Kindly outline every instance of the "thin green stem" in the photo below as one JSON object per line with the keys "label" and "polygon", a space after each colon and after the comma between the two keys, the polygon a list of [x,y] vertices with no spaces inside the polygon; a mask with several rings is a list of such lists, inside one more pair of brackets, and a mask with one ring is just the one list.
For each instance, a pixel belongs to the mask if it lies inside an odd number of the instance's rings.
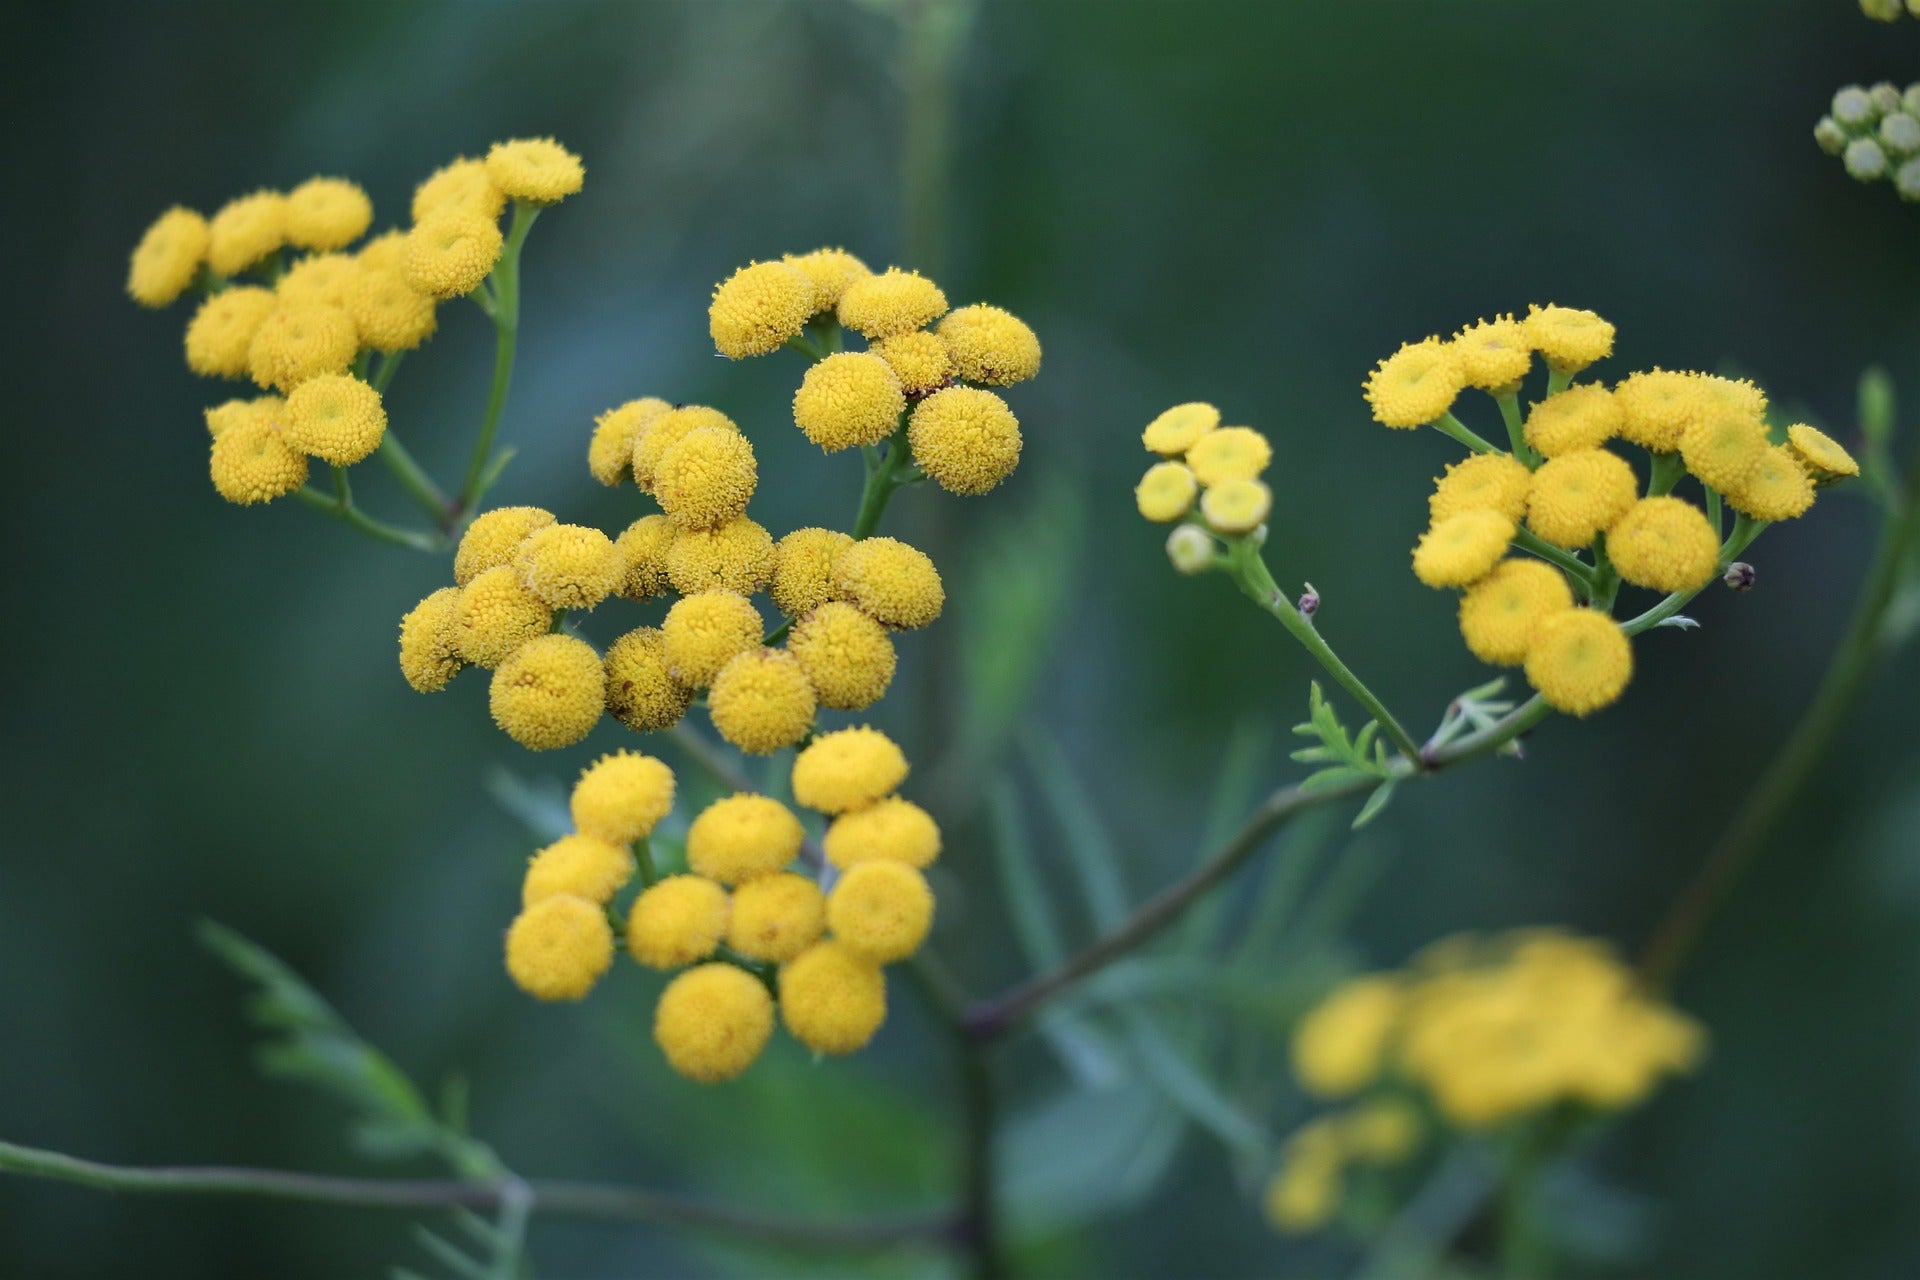
{"label": "thin green stem", "polygon": [[1547,390],[1548,398],[1565,390],[1571,385],[1573,374],[1555,369],[1550,366]]}
{"label": "thin green stem", "polygon": [[371,384],[375,390],[384,394],[391,383],[405,355],[405,351],[395,351],[382,354],[374,369]]}
{"label": "thin green stem", "polygon": [[1656,452],[1652,454],[1646,495],[1651,497],[1669,495],[1686,473],[1684,462],[1677,452]]}
{"label": "thin green stem", "polygon": [[1547,542],[1523,526],[1517,529],[1512,544],[1555,565],[1574,578],[1583,591],[1591,596],[1594,584],[1594,568],[1573,553]]}
{"label": "thin green stem", "polygon": [[1436,429],[1454,439],[1476,453],[1493,454],[1503,452],[1467,427],[1449,411],[1430,424]]}
{"label": "thin green stem", "polygon": [[1709,487],[1706,491],[1706,511],[1707,517],[1716,537],[1721,537],[1723,523],[1721,494],[1717,490]]}
{"label": "thin green stem", "polygon": [[1512,454],[1531,468],[1536,468],[1540,463],[1540,458],[1525,440],[1523,420],[1516,390],[1507,390],[1495,396],[1506,427]]}
{"label": "thin green stem", "polygon": [[[1714,578],[1722,577],[1733,562],[1764,530],[1768,522],[1753,520],[1743,514],[1737,514],[1734,526],[1723,545],[1716,563]],[[1704,589],[1704,585],[1699,588],[1670,594],[1648,610],[1622,624],[1627,635],[1637,635],[1658,625],[1676,614]]]}
{"label": "thin green stem", "polygon": [[450,530],[454,522],[451,504],[430,476],[405,447],[390,427],[383,436],[378,451],[382,461],[412,499],[444,530]]}
{"label": "thin green stem", "polygon": [[652,887],[660,878],[651,851],[650,840],[643,836],[634,843],[632,849],[643,888]]}
{"label": "thin green stem", "polygon": [[1600,531],[1595,537],[1592,547],[1594,560],[1589,601],[1591,607],[1610,614],[1616,600],[1621,580],[1606,552],[1605,533]]}
{"label": "thin green stem", "polygon": [[1499,1202],[1499,1248],[1500,1274],[1508,1280],[1547,1280],[1552,1270],[1551,1240],[1542,1229],[1538,1204],[1539,1182],[1550,1153],[1545,1142],[1544,1120],[1537,1118],[1518,1135],[1502,1174]]}
{"label": "thin green stem", "polygon": [[907,440],[907,420],[904,412],[882,456],[873,451],[868,451],[866,478],[858,511],[851,535],[856,541],[869,537],[877,527],[893,494],[905,483],[901,478],[901,472],[911,453]]}
{"label": "thin green stem", "polygon": [[496,328],[496,352],[488,401],[474,450],[453,510],[456,518],[470,515],[480,500],[490,472],[494,441],[509,389],[516,350],[520,308],[519,269],[521,252],[528,232],[539,212],[538,207],[516,200],[512,220],[500,260],[493,269],[494,299],[490,314]]}
{"label": "thin green stem", "polygon": [[447,539],[435,532],[407,529],[389,524],[366,514],[349,500],[343,501],[338,489],[342,478],[336,476],[336,494],[331,496],[309,486],[293,491],[297,499],[343,521],[351,527],[379,541],[431,554],[438,554],[448,547]]}

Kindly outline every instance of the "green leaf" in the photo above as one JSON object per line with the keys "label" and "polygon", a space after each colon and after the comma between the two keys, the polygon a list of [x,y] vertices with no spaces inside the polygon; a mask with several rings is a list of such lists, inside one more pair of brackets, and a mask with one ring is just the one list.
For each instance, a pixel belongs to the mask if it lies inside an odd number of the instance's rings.
{"label": "green leaf", "polygon": [[1269,1155],[1275,1145],[1271,1135],[1242,1111],[1175,1043],[1154,1017],[1139,1006],[1131,1006],[1123,1015],[1130,1039],[1147,1076],[1190,1120],[1209,1132],[1231,1150],[1243,1155]]}
{"label": "green leaf", "polygon": [[1027,737],[1024,747],[1035,778],[1049,804],[1055,822],[1061,830],[1089,912],[1097,928],[1104,933],[1118,927],[1128,915],[1128,897],[1120,877],[1120,862],[1112,839],[1099,818],[1095,806],[1071,771],[1064,754],[1051,739],[1037,732]]}
{"label": "green leaf", "polygon": [[1372,822],[1386,807],[1396,790],[1398,783],[1396,779],[1389,779],[1379,784],[1370,795],[1351,825],[1352,830],[1358,830]]}
{"label": "green leaf", "polygon": [[488,794],[505,813],[520,823],[532,839],[542,845],[551,843],[574,830],[566,790],[557,779],[526,780],[503,766],[496,766],[488,772],[484,783]]}
{"label": "green leaf", "polygon": [[1009,1118],[998,1148],[1004,1176],[1000,1195],[1015,1238],[1031,1238],[1081,1224],[1140,1203],[1159,1186],[1169,1169],[1186,1121],[1164,1105],[1158,1090],[1141,1080],[1106,1092],[1068,1091]]}

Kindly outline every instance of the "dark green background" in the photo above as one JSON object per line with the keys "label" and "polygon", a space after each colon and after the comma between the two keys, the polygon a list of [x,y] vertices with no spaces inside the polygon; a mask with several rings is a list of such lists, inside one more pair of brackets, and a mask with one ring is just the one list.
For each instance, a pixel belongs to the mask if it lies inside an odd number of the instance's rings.
{"label": "dark green background", "polygon": [[[211,493],[198,408],[225,394],[180,365],[182,311],[141,313],[122,296],[126,252],[157,211],[337,171],[366,184],[385,224],[432,167],[502,136],[554,133],[587,159],[586,190],[540,220],[526,254],[523,358],[503,432],[522,451],[496,495],[616,529],[641,508],[592,484],[582,460],[592,413],[640,393],[712,402],[741,418],[762,458],[757,516],[774,529],[850,519],[857,468],[813,452],[784,419],[798,357],[732,367],[712,358],[703,313],[710,285],[745,260],[834,241],[880,263],[899,256],[897,40],[885,19],[852,3],[77,5],[43,9],[8,35],[5,693],[8,748],[0,813],[0,1136],[100,1158],[358,1169],[331,1104],[255,1076],[234,982],[192,945],[194,919],[218,918],[286,956],[411,1072],[470,1072],[477,1126],[524,1173],[625,1179],[808,1212],[924,1206],[946,1180],[946,1086],[935,1034],[907,1000],[872,1052],[815,1070],[788,1046],[732,1090],[705,1092],[668,1076],[645,1041],[653,982],[624,965],[584,1012],[520,999],[496,960],[527,839],[484,793],[489,768],[558,777],[629,737],[612,723],[564,758],[528,758],[487,725],[483,678],[423,700],[393,669],[394,622],[446,569],[364,541],[292,504],[239,511]],[[1063,744],[1128,849],[1127,880],[1142,895],[1184,867],[1225,738],[1243,718],[1276,731],[1264,776],[1285,780],[1282,734],[1303,708],[1309,661],[1221,580],[1177,579],[1131,503],[1140,425],[1166,403],[1203,396],[1274,438],[1274,572],[1323,592],[1322,629],[1416,726],[1483,673],[1458,644],[1448,599],[1418,586],[1405,561],[1448,442],[1373,428],[1357,391],[1369,364],[1403,340],[1547,299],[1598,310],[1620,326],[1612,376],[1646,365],[1738,369],[1849,441],[1855,379],[1877,361],[1920,406],[1920,210],[1848,181],[1808,133],[1838,84],[1920,77],[1920,24],[1870,25],[1848,2],[1455,3],[988,3],[960,65],[945,283],[957,302],[989,298],[1029,318],[1047,345],[1042,378],[1012,394],[1029,446],[1016,479],[980,501],[907,492],[892,527],[932,549],[953,589],[940,627],[904,640],[902,680],[883,717],[924,763],[946,733],[927,711],[969,704],[959,637],[993,614],[982,548],[1078,546],[1031,719]],[[1677,992],[1715,1037],[1707,1069],[1634,1120],[1606,1150],[1606,1172],[1653,1201],[1646,1276],[1893,1277],[1920,1271],[1920,700],[1912,651],[1882,676]],[[1842,624],[1873,533],[1868,504],[1842,493],[1760,544],[1756,592],[1703,596],[1700,631],[1647,636],[1626,702],[1587,723],[1550,722],[1528,755],[1405,791],[1371,843],[1392,860],[1349,930],[1360,960],[1389,965],[1444,931],[1556,921],[1637,943],[1805,702]],[[403,1217],[228,1202],[140,1202],[0,1181],[0,1274],[27,1276],[369,1276],[413,1254]],[[1100,1275],[1316,1275],[1328,1255],[1291,1253],[1264,1230],[1216,1146],[1190,1136],[1167,1186],[1049,1253],[1037,1269]],[[937,943],[977,991],[1017,978],[1022,966],[970,806],[981,764],[964,759],[936,790],[952,836]],[[448,307],[440,337],[404,369],[391,401],[397,426],[443,477],[456,470],[480,408],[491,335],[472,308]],[[535,1246],[552,1277],[782,1271],[647,1230],[540,1223]],[[1030,1043],[1005,1056],[1002,1079],[1023,1103],[1057,1086],[1058,1067]],[[368,501],[397,516],[396,495],[369,474]]]}

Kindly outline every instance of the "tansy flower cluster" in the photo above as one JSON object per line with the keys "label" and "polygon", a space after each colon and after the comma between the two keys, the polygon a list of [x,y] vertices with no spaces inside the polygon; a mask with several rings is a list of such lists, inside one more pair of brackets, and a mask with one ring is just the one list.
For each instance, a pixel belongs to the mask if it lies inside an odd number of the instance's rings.
{"label": "tansy flower cluster", "polygon": [[1176,564],[1189,570],[1204,567],[1212,557],[1212,541],[1201,530],[1226,538],[1257,533],[1271,511],[1271,491],[1261,479],[1273,455],[1266,437],[1246,426],[1220,426],[1221,414],[1212,404],[1195,402],[1175,406],[1156,417],[1141,435],[1145,449],[1163,459],[1149,468],[1136,488],[1136,503],[1142,516],[1157,523],[1187,522],[1197,513],[1198,523],[1183,524],[1170,536],[1169,551]]}
{"label": "tansy flower cluster", "polygon": [[[1849,175],[1865,184],[1890,178],[1898,195],[1905,201],[1920,201],[1920,82],[1907,85],[1904,91],[1887,81],[1868,87],[1848,86],[1834,93],[1830,112],[1815,125],[1814,137],[1821,149],[1841,159]],[[1889,9],[1889,20],[1898,14],[1898,0]]]}
{"label": "tansy flower cluster", "polygon": [[1704,1034],[1693,1021],[1639,987],[1635,974],[1603,943],[1547,928],[1484,938],[1459,936],[1434,944],[1403,971],[1364,975],[1338,987],[1298,1023],[1292,1042],[1294,1072],[1305,1091],[1325,1101],[1358,1100],[1353,1110],[1309,1124],[1288,1143],[1267,1197],[1268,1216],[1282,1231],[1309,1231],[1324,1225],[1340,1208],[1343,1180],[1357,1164],[1396,1162],[1413,1154],[1431,1116],[1432,1122],[1470,1133],[1484,1133],[1558,1108],[1610,1114],[1637,1106],[1667,1077],[1694,1069],[1704,1050]]}

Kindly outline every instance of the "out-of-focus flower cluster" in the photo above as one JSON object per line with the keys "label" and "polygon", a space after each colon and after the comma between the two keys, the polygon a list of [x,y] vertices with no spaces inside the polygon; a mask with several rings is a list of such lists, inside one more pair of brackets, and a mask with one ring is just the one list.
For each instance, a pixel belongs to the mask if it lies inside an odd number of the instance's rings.
{"label": "out-of-focus flower cluster", "polygon": [[[1865,184],[1889,178],[1898,195],[1905,201],[1920,201],[1920,81],[1901,89],[1888,81],[1868,86],[1850,85],[1834,93],[1829,113],[1820,119],[1814,129],[1815,140],[1824,151],[1841,159],[1849,175]],[[1888,20],[1899,15],[1895,4]]]}

